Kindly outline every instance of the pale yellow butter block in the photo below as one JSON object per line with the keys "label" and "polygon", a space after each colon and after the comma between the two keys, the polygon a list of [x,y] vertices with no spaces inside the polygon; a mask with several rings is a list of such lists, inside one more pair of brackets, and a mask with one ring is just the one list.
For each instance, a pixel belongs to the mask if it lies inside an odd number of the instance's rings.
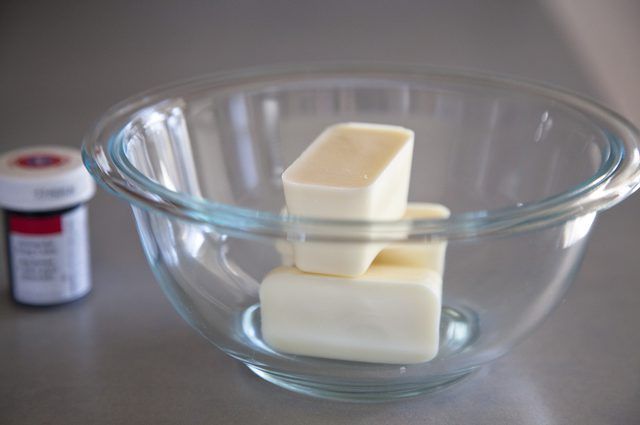
{"label": "pale yellow butter block", "polygon": [[334,359],[377,363],[410,364],[429,361],[437,355],[439,343],[439,329],[441,309],[442,280],[438,273],[423,267],[401,266],[377,259],[364,275],[353,278],[305,273],[293,267],[279,267],[270,272],[263,281],[260,289],[262,333],[264,339],[273,349],[285,353]]}
{"label": "pale yellow butter block", "polygon": [[[313,242],[295,243],[279,239],[275,241],[275,247],[280,255],[282,265],[289,266],[296,265],[295,257],[297,253],[298,263],[298,268],[305,270],[306,261],[312,261],[310,268],[343,271],[338,275],[360,275],[387,244],[376,243],[333,243]],[[288,215],[287,207],[281,209],[281,215]],[[336,255],[332,253],[337,249]]]}
{"label": "pale yellow butter block", "polygon": [[285,266],[294,266],[293,248],[292,243],[286,240],[282,239],[277,239],[274,244],[274,246],[280,257],[281,264]]}
{"label": "pale yellow butter block", "polygon": [[[428,268],[435,271],[441,276],[443,276],[447,243],[443,241],[436,241],[430,242],[419,241],[408,243],[392,243],[379,253],[378,258],[388,263],[392,262],[401,265],[410,265]],[[450,210],[442,204],[432,203],[408,203],[403,219],[447,219],[450,215]],[[285,240],[276,240],[276,249],[280,255],[283,265],[294,266],[294,253],[293,244]],[[333,260],[344,262],[349,261],[348,257],[344,256]],[[286,215],[288,210],[284,207],[280,214]],[[327,249],[320,244],[319,249]],[[330,260],[330,257],[322,256],[322,258]],[[326,264],[325,267],[329,268],[332,264]],[[317,248],[311,247],[309,251]]]}
{"label": "pale yellow butter block", "polygon": [[293,257],[295,266],[302,270],[307,272],[349,277],[356,277],[362,275],[370,266],[372,262],[386,245],[385,243],[363,242],[352,243],[310,242],[304,242],[302,243],[293,243],[294,256]]}
{"label": "pale yellow butter block", "polygon": [[[414,131],[398,126],[362,123],[344,123],[329,127],[286,169],[282,176],[286,204],[290,214],[325,219],[380,220],[396,220],[402,217],[406,209],[414,140]],[[365,272],[377,254],[384,248],[384,244],[363,242],[355,244],[327,243],[294,243],[294,259],[296,267],[308,272],[352,276],[356,276]]]}
{"label": "pale yellow butter block", "polygon": [[[379,255],[377,259],[386,262],[427,268],[437,272],[442,278],[444,271],[446,250],[447,246],[447,241],[417,241],[413,242],[394,243],[387,246]],[[446,219],[450,217],[450,210],[442,204],[432,203],[409,203],[405,214],[404,219]]]}

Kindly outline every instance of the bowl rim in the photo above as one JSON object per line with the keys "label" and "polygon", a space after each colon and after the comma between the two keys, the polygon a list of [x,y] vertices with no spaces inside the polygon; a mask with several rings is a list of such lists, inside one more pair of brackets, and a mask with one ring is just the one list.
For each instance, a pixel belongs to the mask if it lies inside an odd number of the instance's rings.
{"label": "bowl rim", "polygon": [[[613,206],[634,192],[640,184],[640,132],[625,118],[593,100],[550,85],[517,78],[419,65],[349,62],[268,66],[214,73],[162,86],[131,97],[115,105],[103,114],[85,135],[81,153],[86,167],[101,186],[134,205],[193,222],[211,225],[227,233],[241,233],[255,236],[282,237],[294,241],[387,241],[437,239],[464,239],[515,233],[549,226]],[[143,175],[128,161],[122,135],[128,122],[143,111],[159,104],[205,88],[209,90],[262,81],[274,82],[303,77],[312,78],[337,76],[403,78],[414,78],[454,82],[511,90],[552,100],[601,123],[600,128],[609,144],[609,152],[603,153],[601,166],[590,178],[565,191],[538,201],[491,210],[482,210],[453,214],[447,219],[407,219],[392,221],[374,221],[321,219],[280,214],[230,205],[173,191]]]}

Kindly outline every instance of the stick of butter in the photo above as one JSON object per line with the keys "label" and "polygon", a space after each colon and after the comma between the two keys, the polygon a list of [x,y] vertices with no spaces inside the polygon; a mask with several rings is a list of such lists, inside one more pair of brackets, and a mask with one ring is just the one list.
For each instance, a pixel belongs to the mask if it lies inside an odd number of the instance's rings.
{"label": "stick of butter", "polygon": [[[424,267],[398,265],[381,259],[376,259],[364,275],[352,278],[305,273],[293,267],[279,267],[270,272],[263,281],[260,288],[262,331],[263,338],[273,349],[286,353],[334,359],[377,363],[408,364],[424,362],[433,359],[438,352],[441,305],[442,279],[438,273]],[[406,255],[416,255],[416,250],[408,250]]]}
{"label": "stick of butter", "polygon": [[[282,176],[286,204],[290,214],[325,219],[383,220],[401,219],[406,209],[414,139],[413,131],[397,126],[361,123],[344,123],[329,127],[286,169]],[[357,276],[365,272],[373,260],[385,245],[378,243],[306,243],[294,243],[294,264],[303,271],[336,275]]]}
{"label": "stick of butter", "polygon": [[[447,241],[435,241],[431,242],[421,241],[405,242],[392,243],[382,250],[376,260],[403,265],[421,267],[433,270],[442,277],[444,272],[445,257]],[[450,210],[442,204],[432,203],[409,203],[403,219],[447,219],[450,215]]]}
{"label": "stick of butter", "polygon": [[[381,259],[388,263],[395,263],[399,265],[410,265],[428,268],[443,276],[447,241],[437,241],[431,242],[417,241],[415,242],[404,242],[392,243],[380,252],[377,258]],[[408,203],[403,219],[447,219],[450,215],[450,210],[442,204],[432,203]],[[277,239],[274,246],[280,255],[282,265],[291,266],[295,265],[293,244],[285,240]],[[280,214],[288,214],[287,209],[283,208]]]}

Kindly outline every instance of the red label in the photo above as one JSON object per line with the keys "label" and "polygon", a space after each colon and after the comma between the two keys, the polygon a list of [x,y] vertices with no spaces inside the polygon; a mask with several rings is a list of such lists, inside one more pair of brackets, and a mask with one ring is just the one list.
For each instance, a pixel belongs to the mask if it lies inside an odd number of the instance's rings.
{"label": "red label", "polygon": [[61,156],[53,154],[44,153],[40,154],[31,154],[18,157],[14,162],[17,166],[25,168],[44,168],[58,166],[66,162],[65,158]]}
{"label": "red label", "polygon": [[55,234],[62,232],[62,219],[61,215],[41,217],[32,217],[17,215],[9,215],[8,226],[10,232],[38,235]]}

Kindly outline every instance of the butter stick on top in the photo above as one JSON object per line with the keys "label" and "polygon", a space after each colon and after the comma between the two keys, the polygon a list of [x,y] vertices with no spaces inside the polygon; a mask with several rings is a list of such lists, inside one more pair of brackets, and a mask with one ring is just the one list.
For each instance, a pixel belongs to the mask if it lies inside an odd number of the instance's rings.
{"label": "butter stick on top", "polygon": [[414,131],[398,126],[363,123],[344,123],[328,127],[314,141],[285,171],[282,176],[287,207],[290,214],[331,219],[380,220],[394,220],[402,217],[406,209],[414,139]]}
{"label": "butter stick on top", "polygon": [[[402,218],[406,210],[414,140],[414,131],[397,126],[361,123],[344,123],[328,127],[313,142],[285,171],[282,176],[286,205],[290,214],[324,219],[383,220],[396,220]],[[306,272],[345,276],[359,276],[366,271],[385,244],[364,241],[347,243],[319,242],[294,243],[294,262],[296,267]]]}

